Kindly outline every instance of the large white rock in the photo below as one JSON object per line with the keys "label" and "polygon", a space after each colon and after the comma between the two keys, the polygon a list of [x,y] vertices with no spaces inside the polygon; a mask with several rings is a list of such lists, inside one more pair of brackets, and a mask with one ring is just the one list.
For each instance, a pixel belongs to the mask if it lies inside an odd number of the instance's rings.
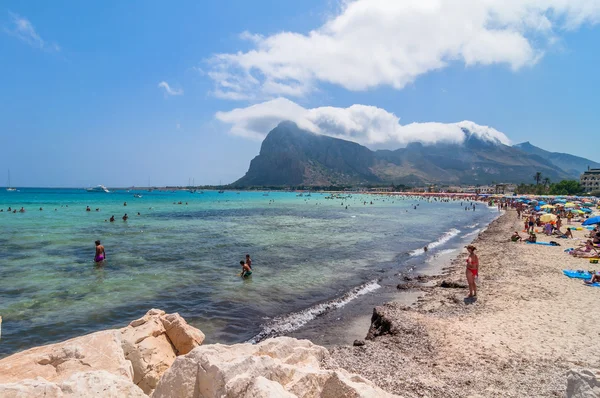
{"label": "large white rock", "polygon": [[60,343],[33,348],[13,355],[0,360],[0,383],[7,383],[40,377],[52,382],[60,382],[68,378],[74,373],[95,370],[104,370],[112,374],[124,377],[131,380],[133,375],[131,362],[125,359],[122,347],[121,334],[118,330],[107,330],[79,337]]}
{"label": "large white rock", "polygon": [[177,351],[177,355],[184,355],[188,353],[193,349],[201,345],[205,339],[205,335],[199,330],[188,325],[187,323],[179,314],[175,313],[176,314],[168,314],[161,317],[161,320],[166,331],[167,336]]}
{"label": "large white rock", "polygon": [[39,378],[32,380],[27,380],[17,383],[0,384],[0,397],[5,398],[20,398],[33,397],[56,398],[84,398],[91,397],[114,398],[148,398],[141,389],[133,384],[128,379],[103,371],[93,371],[75,373],[69,378],[60,383],[55,383]]}
{"label": "large white rock", "polygon": [[[27,390],[45,388],[55,391],[55,387],[45,385],[40,380],[49,382],[60,383],[76,373],[102,370],[125,379],[140,387],[146,394],[150,394],[156,386],[161,376],[171,366],[179,352],[187,352],[203,343],[204,337],[201,331],[187,324],[185,320],[177,314],[165,314],[163,310],[152,309],[141,318],[131,322],[127,327],[117,330],[109,330],[98,332],[68,340],[63,342],[34,348],[21,352],[0,360],[0,383],[12,383],[29,380],[21,386]],[[39,377],[37,385],[31,381]]]}
{"label": "large white rock", "polygon": [[198,347],[185,356],[178,357],[159,382],[152,396],[154,398],[165,398],[252,397],[256,398],[279,397],[319,397],[324,398],[353,397],[394,397],[364,379],[343,370],[336,371],[321,369],[320,364],[328,355],[327,350],[306,340],[299,340],[285,337],[273,338],[256,345],[242,344],[227,346],[218,344]]}
{"label": "large white rock", "polygon": [[133,382],[141,388],[145,393],[149,394],[156,386],[161,375],[169,368],[176,358],[176,353],[166,334],[161,317],[165,315],[164,311],[156,310],[150,310],[145,316],[137,320],[131,322],[129,326],[121,329],[122,339],[122,345],[125,358],[132,363],[133,371]]}
{"label": "large white rock", "polygon": [[566,398],[596,398],[600,397],[600,379],[599,381],[600,372],[586,369],[580,370],[570,370],[567,374],[567,385]]}

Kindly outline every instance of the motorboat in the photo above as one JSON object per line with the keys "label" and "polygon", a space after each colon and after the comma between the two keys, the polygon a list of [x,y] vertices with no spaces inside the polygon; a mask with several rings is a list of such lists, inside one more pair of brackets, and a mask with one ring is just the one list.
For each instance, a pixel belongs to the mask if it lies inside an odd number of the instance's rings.
{"label": "motorboat", "polygon": [[98,185],[98,186],[91,188],[87,188],[86,191],[89,192],[99,192],[108,193],[110,192],[106,187],[102,185]]}

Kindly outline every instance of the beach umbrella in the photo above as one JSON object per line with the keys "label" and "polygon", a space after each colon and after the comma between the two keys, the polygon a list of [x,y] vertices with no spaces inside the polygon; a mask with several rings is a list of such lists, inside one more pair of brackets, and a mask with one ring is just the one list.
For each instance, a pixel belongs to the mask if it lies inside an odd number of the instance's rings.
{"label": "beach umbrella", "polygon": [[586,213],[592,213],[592,210],[587,208],[583,208],[579,210],[583,212]]}
{"label": "beach umbrella", "polygon": [[536,211],[540,211],[541,209],[541,207],[539,206],[537,206],[533,209]]}
{"label": "beach umbrella", "polygon": [[587,226],[587,225],[600,224],[600,216],[596,216],[588,219],[584,222],[583,221],[582,225]]}
{"label": "beach umbrella", "polygon": [[540,217],[540,219],[541,221],[546,223],[548,222],[555,221],[557,218],[557,216],[553,214],[545,214]]}
{"label": "beach umbrella", "polygon": [[583,214],[584,212],[578,209],[570,209],[570,210],[572,213]]}
{"label": "beach umbrella", "polygon": [[564,206],[568,208],[572,208],[576,207],[576,204],[575,204],[571,202],[567,202]]}
{"label": "beach umbrella", "polygon": [[555,207],[555,206],[548,204],[546,204],[540,207],[543,209],[554,209]]}
{"label": "beach umbrella", "polygon": [[548,203],[544,201],[540,201],[539,200],[538,205],[541,205],[542,206],[547,204]]}
{"label": "beach umbrella", "polygon": [[582,206],[589,207],[593,207],[593,204],[588,202],[586,202],[582,204],[584,205]]}

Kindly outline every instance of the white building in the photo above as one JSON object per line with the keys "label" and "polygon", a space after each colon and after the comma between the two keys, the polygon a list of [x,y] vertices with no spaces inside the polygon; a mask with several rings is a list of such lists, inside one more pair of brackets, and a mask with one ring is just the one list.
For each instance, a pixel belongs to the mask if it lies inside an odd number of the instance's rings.
{"label": "white building", "polygon": [[596,190],[600,190],[600,169],[589,169],[580,176],[580,183],[583,189],[587,192],[595,191]]}

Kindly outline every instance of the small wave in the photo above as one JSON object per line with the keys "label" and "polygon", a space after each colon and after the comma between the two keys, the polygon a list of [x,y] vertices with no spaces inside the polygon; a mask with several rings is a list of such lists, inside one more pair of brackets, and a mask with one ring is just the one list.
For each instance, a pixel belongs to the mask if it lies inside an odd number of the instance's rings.
{"label": "small wave", "polygon": [[[458,235],[461,231],[457,229],[453,228],[447,232],[442,235],[439,239],[427,245],[428,249],[432,249],[441,245],[447,242],[454,237]],[[424,248],[419,248],[410,252],[410,256],[416,256],[424,254]]]}
{"label": "small wave", "polygon": [[480,229],[476,229],[462,236],[465,238],[477,235],[482,232],[482,231],[481,227]]}
{"label": "small wave", "polygon": [[261,332],[247,342],[254,344],[268,338],[280,336],[298,329],[317,317],[325,313],[342,307],[357,298],[368,293],[376,290],[382,287],[374,280],[357,287],[348,292],[342,296],[324,303],[318,304],[298,312],[296,312],[280,317],[273,318],[273,321],[264,326]]}
{"label": "small wave", "polygon": [[469,229],[475,228],[480,225],[480,223],[475,223],[475,224],[467,226],[468,230]]}

